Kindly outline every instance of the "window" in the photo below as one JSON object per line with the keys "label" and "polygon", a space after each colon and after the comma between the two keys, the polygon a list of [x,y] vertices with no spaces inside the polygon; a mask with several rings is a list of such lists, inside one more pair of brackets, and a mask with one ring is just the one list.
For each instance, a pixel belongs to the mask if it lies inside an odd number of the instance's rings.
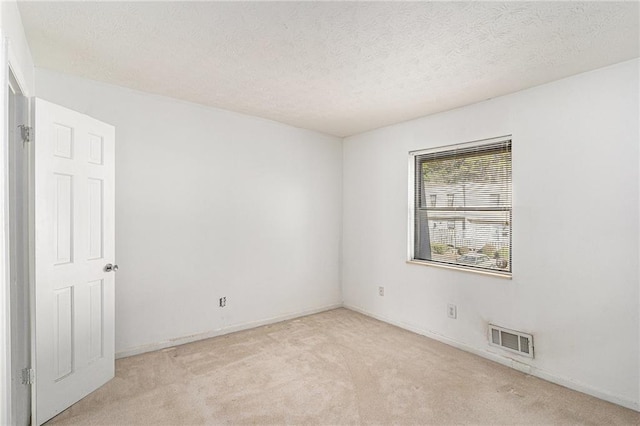
{"label": "window", "polygon": [[[430,150],[411,152],[412,184],[411,236],[410,243],[411,260],[417,262],[493,273],[507,276],[511,275],[512,170],[510,137],[473,142]],[[439,195],[446,198],[447,206],[437,206],[435,202]],[[449,224],[444,228],[435,225],[443,222]]]}
{"label": "window", "polygon": [[450,207],[453,207],[454,203],[454,198],[455,194],[451,193],[450,193],[448,194],[447,195],[448,206]]}

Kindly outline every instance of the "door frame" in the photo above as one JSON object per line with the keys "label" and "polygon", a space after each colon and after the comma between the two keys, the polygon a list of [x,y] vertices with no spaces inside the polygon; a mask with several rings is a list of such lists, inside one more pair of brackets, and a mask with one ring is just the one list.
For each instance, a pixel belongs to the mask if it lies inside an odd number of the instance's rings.
{"label": "door frame", "polygon": [[8,132],[12,140],[9,141],[9,208],[10,248],[9,259],[15,271],[11,271],[10,292],[12,360],[12,422],[19,426],[28,425],[31,414],[31,389],[28,383],[24,384],[23,370],[32,367],[31,354],[31,334],[30,261],[30,207],[31,183],[30,170],[31,144],[23,140],[18,125],[30,126],[29,100],[24,94],[24,90],[19,83],[13,70],[9,67],[8,79],[9,99],[13,93],[13,105],[9,105],[8,114],[14,120],[9,122]]}
{"label": "door frame", "polygon": [[10,261],[8,249],[9,245],[9,222],[8,218],[9,208],[9,192],[8,171],[9,167],[8,142],[8,73],[9,67],[7,57],[7,42],[3,37],[0,52],[0,81],[2,97],[0,121],[0,127],[2,143],[0,151],[0,162],[2,173],[0,173],[0,272],[0,320],[0,347],[5,349],[0,351],[0,424],[11,424],[12,416],[11,409],[12,405],[11,394],[11,343],[10,288]]}
{"label": "door frame", "polygon": [[[13,400],[16,396],[12,394],[12,348],[11,343],[12,335],[15,331],[15,326],[11,321],[11,281],[10,228],[16,225],[10,222],[10,210],[15,200],[11,199],[9,170],[11,160],[9,150],[9,82],[27,99],[27,125],[31,126],[30,99],[24,74],[20,72],[20,66],[12,52],[10,40],[6,37],[2,37],[0,44],[0,83],[2,87],[0,91],[0,138],[1,142],[0,157],[0,231],[0,288],[0,348],[0,406],[0,424],[13,424]],[[28,159],[25,165],[27,169],[27,180],[25,188],[28,207],[28,220],[26,220],[28,253],[24,260],[28,275],[28,284],[29,300],[25,307],[28,311],[29,323],[27,328],[32,335],[28,342],[31,352],[31,358],[26,360],[29,368],[33,362],[33,318],[32,272],[33,264],[33,237],[32,176],[33,170],[32,149],[28,146]]]}

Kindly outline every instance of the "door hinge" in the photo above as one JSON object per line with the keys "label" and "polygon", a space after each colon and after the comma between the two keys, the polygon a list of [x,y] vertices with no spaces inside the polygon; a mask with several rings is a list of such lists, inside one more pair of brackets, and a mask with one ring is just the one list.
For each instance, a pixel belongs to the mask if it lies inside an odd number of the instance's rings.
{"label": "door hinge", "polygon": [[34,370],[31,368],[26,368],[22,370],[22,384],[26,385],[30,385],[34,383],[35,376],[34,374]]}
{"label": "door hinge", "polygon": [[26,143],[31,141],[32,129],[33,128],[26,125],[20,125],[18,126],[21,132],[21,136],[23,143]]}

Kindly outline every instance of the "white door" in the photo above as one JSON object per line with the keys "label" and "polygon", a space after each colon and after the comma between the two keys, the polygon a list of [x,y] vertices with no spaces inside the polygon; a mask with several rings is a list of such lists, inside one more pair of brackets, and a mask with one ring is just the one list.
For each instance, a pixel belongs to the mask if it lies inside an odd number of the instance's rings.
{"label": "white door", "polygon": [[35,99],[34,181],[35,255],[35,374],[33,423],[39,425],[62,411],[114,377],[114,272],[106,265],[115,263],[114,254],[114,127],[87,116],[40,99]]}

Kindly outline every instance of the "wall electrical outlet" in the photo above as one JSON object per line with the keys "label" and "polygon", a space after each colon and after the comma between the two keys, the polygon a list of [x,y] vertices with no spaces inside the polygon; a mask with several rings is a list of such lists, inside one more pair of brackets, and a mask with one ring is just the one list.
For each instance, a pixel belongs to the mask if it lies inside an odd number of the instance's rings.
{"label": "wall electrical outlet", "polygon": [[226,305],[226,297],[221,297],[219,300],[219,306],[221,307],[225,307]]}
{"label": "wall electrical outlet", "polygon": [[456,319],[457,317],[457,309],[456,305],[452,304],[448,304],[447,307],[447,315],[449,318]]}
{"label": "wall electrical outlet", "polygon": [[380,286],[378,289],[379,295],[380,296],[384,296],[384,287]]}

